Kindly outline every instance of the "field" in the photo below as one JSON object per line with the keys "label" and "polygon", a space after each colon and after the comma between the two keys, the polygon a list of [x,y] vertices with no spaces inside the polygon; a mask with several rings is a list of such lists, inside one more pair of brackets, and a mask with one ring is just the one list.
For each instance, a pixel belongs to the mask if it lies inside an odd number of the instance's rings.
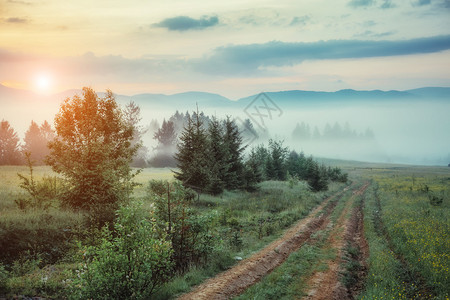
{"label": "field", "polygon": [[[167,299],[181,296],[186,299],[232,298],[243,299],[326,299],[337,294],[342,299],[449,299],[450,201],[450,168],[368,164],[339,161],[326,161],[341,167],[349,173],[350,184],[331,184],[328,192],[312,193],[303,182],[290,183],[271,181],[262,183],[258,192],[227,192],[217,197],[202,195],[193,204],[192,209],[199,215],[215,215],[220,242],[216,254],[207,265],[192,268],[189,272],[176,276],[153,296],[157,299]],[[0,268],[0,296],[39,296],[49,298],[69,298],[68,282],[76,273],[79,263],[76,241],[95,239],[95,235],[87,237],[84,227],[86,215],[54,207],[44,210],[20,210],[14,202],[22,194],[16,172],[27,173],[26,167],[0,167],[0,231],[2,247],[2,264]],[[147,182],[152,179],[172,179],[170,169],[146,169],[137,176],[137,182],[143,184],[135,189],[134,197],[143,200],[146,207],[151,207],[151,201],[147,194]],[[35,174],[37,179],[52,172],[48,167],[36,167]]]}

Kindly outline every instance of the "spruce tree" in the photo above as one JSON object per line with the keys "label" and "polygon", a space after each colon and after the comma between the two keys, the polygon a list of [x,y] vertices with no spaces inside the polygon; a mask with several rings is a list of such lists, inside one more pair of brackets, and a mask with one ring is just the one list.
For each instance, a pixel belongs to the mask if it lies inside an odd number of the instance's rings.
{"label": "spruce tree", "polygon": [[188,124],[182,133],[178,147],[178,153],[175,154],[175,157],[178,162],[177,166],[180,170],[179,172],[175,172],[175,177],[183,182],[184,185],[193,189],[199,192],[203,192],[209,184],[209,169],[207,147],[207,136],[203,126],[203,122],[197,111],[192,118],[188,116]]}
{"label": "spruce tree", "polygon": [[279,141],[269,140],[269,146],[271,157],[271,162],[273,170],[272,169],[273,174],[272,175],[274,180],[286,180],[287,169],[286,165],[286,161],[288,153],[288,148],[283,146],[283,142]]}
{"label": "spruce tree", "polygon": [[253,191],[257,190],[257,184],[263,180],[263,175],[262,168],[264,161],[261,161],[258,157],[258,155],[254,148],[252,149],[247,160],[244,165],[244,186],[245,190],[249,191]]}
{"label": "spruce tree", "polygon": [[228,170],[224,179],[226,189],[231,190],[239,189],[242,185],[243,173],[244,168],[242,155],[245,148],[242,144],[242,137],[237,126],[234,121],[227,117],[224,123],[225,130],[224,137],[224,146],[228,154],[227,160]]}
{"label": "spruce tree", "polygon": [[213,117],[209,124],[208,133],[208,159],[210,166],[210,180],[208,188],[208,192],[214,195],[222,193],[224,189],[226,176],[229,168],[228,159],[228,153],[226,150],[224,143],[224,134],[222,124],[216,119],[218,118]]}

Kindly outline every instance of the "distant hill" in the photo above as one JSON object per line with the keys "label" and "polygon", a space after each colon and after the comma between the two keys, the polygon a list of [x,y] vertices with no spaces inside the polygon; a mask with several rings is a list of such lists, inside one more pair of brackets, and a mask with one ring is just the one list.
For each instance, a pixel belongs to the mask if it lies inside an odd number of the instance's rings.
{"label": "distant hill", "polygon": [[[360,91],[349,89],[340,90],[335,92],[322,92],[297,90],[274,92],[266,92],[265,94],[276,103],[285,107],[294,106],[315,106],[335,104],[336,105],[346,104],[365,103],[369,102],[374,103],[384,102],[403,101],[428,100],[450,100],[450,88],[444,87],[433,88],[433,87],[424,88],[402,91],[393,90],[389,91],[374,90],[370,91]],[[237,100],[242,105],[247,105],[258,96],[257,94]]]}
{"label": "distant hill", "polygon": [[[266,95],[278,105],[282,105],[284,109],[305,106],[311,107],[325,105],[330,106],[351,105],[357,103],[371,103],[404,101],[427,100],[450,101],[450,87],[427,87],[402,91],[383,91],[379,90],[365,91],[360,91],[349,89],[332,92],[308,91],[297,90],[273,92],[267,92]],[[253,95],[234,101],[217,94],[192,91],[170,95],[145,93],[130,96],[117,94],[116,97],[119,103],[124,104],[134,100],[142,109],[163,110],[195,110],[197,103],[200,110],[221,108],[226,109],[242,109],[251,103],[258,95]],[[29,91],[10,88],[0,84],[0,105],[10,111],[15,109],[36,112],[42,111],[42,105],[44,104],[56,112],[60,104],[63,100],[76,94],[81,95],[82,90],[71,90],[48,96],[39,95]],[[9,116],[0,113],[0,118],[9,118]],[[98,95],[105,95],[101,91]]]}

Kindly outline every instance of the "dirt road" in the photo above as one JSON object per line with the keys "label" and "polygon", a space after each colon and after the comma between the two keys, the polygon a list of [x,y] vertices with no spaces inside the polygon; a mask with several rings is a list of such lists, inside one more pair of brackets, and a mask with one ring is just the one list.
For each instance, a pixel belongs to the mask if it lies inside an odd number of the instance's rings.
{"label": "dirt road", "polygon": [[288,230],[283,236],[252,256],[242,261],[238,264],[230,269],[206,281],[187,294],[182,295],[179,299],[183,300],[192,299],[228,299],[240,294],[286,260],[291,253],[297,250],[307,241],[308,241],[313,233],[326,227],[329,221],[329,217],[337,202],[347,190],[353,188],[353,185],[338,192],[327,199],[315,209],[305,218],[301,220]]}
{"label": "dirt road", "polygon": [[[357,203],[357,198],[363,195],[370,183],[366,183],[353,193],[352,197],[347,201],[345,206],[332,230],[326,243],[327,247],[337,250],[337,254],[334,259],[328,261],[326,270],[322,272],[315,272],[307,281],[308,291],[305,300],[331,300],[354,299],[355,294],[359,292],[361,282],[366,270],[365,261],[368,256],[368,246],[364,236],[362,207],[363,203],[362,199]],[[344,270],[342,266],[345,254],[345,247],[352,247],[357,250],[358,255],[348,258],[358,262],[359,268],[354,270],[355,274],[349,274],[346,276],[352,276],[354,280],[353,284],[347,286],[342,283],[341,274],[351,271]]]}

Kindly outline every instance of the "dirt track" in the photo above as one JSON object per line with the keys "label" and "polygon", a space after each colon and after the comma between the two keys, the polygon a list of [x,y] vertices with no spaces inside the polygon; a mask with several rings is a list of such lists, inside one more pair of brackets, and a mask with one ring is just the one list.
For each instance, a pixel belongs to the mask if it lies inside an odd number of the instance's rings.
{"label": "dirt track", "polygon": [[[307,296],[303,298],[307,300],[330,299],[340,300],[341,299],[354,299],[355,294],[359,293],[360,285],[360,280],[357,280],[356,284],[350,288],[343,285],[340,279],[341,274],[346,271],[342,269],[342,259],[344,252],[344,248],[347,244],[353,247],[357,247],[360,252],[358,259],[364,270],[365,260],[368,255],[368,246],[364,237],[362,207],[362,201],[353,208],[349,219],[347,213],[358,196],[362,196],[370,183],[367,183],[353,193],[351,198],[347,203],[335,225],[326,243],[327,247],[332,248],[337,250],[337,254],[335,259],[327,262],[328,267],[326,271],[315,273],[308,279],[307,284],[310,288],[307,292]],[[352,274],[357,277],[365,277],[365,272],[361,270],[360,274]]]}
{"label": "dirt track", "polygon": [[[283,236],[252,256],[240,262],[239,264],[196,287],[190,293],[182,295],[179,299],[183,300],[190,299],[229,299],[234,296],[241,294],[246,289],[257,282],[263,277],[285,261],[290,254],[298,249],[310,238],[312,234],[326,226],[329,221],[329,216],[336,205],[337,201],[350,187],[347,187],[327,199],[319,206],[315,209],[305,218],[301,220],[288,230]],[[325,207],[325,210],[319,214]]]}

